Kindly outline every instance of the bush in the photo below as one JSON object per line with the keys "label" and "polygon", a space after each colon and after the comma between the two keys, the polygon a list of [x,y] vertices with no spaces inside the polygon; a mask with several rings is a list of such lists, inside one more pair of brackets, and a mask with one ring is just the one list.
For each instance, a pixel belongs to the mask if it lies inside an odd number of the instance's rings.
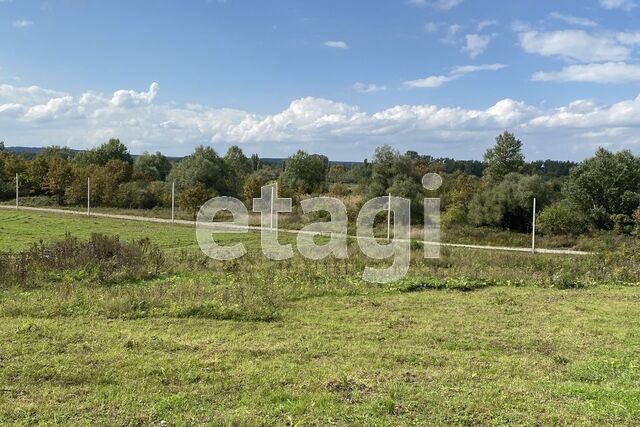
{"label": "bush", "polygon": [[69,280],[75,283],[85,281],[92,283],[115,283],[125,281],[142,279],[156,276],[166,264],[164,254],[147,239],[130,242],[121,242],[117,236],[107,236],[99,234],[93,234],[88,242],[82,242],[68,234],[63,241],[51,244],[34,244],[30,249],[17,253],[0,253],[0,288],[8,288],[14,286],[25,288],[33,288],[45,283]]}
{"label": "bush", "polygon": [[538,176],[526,176],[513,173],[506,176],[503,181],[494,185],[488,185],[474,196],[470,203],[468,217],[471,224],[478,226],[488,225],[511,230],[526,231],[531,230],[532,212],[532,200],[536,196],[539,206],[544,206],[554,201],[557,196],[557,192],[554,182],[549,182]]}
{"label": "bush", "polygon": [[542,211],[539,216],[537,222],[539,230],[542,234],[553,235],[578,235],[587,230],[589,223],[585,214],[574,204],[567,200],[563,200],[549,206]]}
{"label": "bush", "polygon": [[613,229],[616,233],[621,234],[630,235],[634,231],[635,225],[635,221],[631,216],[623,214],[615,214],[611,216],[611,220],[613,224]]}
{"label": "bush", "polygon": [[329,194],[330,195],[334,197],[343,197],[348,196],[350,192],[348,187],[345,185],[341,183],[335,183],[330,187]]}

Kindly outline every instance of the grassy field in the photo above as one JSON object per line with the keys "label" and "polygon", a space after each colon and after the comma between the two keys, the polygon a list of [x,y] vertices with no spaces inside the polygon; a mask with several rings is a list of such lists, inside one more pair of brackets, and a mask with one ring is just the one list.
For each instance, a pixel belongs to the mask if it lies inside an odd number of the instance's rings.
{"label": "grassy field", "polygon": [[150,237],[167,255],[158,271],[109,280],[83,265],[41,275],[23,285],[4,282],[0,287],[0,424],[37,425],[515,425],[636,425],[640,416],[640,300],[637,257],[611,253],[587,257],[565,257],[446,249],[441,260],[423,260],[415,247],[409,277],[392,285],[373,285],[360,281],[361,268],[374,262],[357,255],[357,247],[350,245],[351,260],[307,261],[299,257],[283,262],[268,262],[258,255],[258,235],[226,236],[243,239],[252,253],[243,260],[223,263],[208,260],[196,251],[194,229],[181,226],[0,210],[0,249],[25,251],[33,242],[57,242],[68,233],[86,240],[93,233],[118,234],[123,241]]}

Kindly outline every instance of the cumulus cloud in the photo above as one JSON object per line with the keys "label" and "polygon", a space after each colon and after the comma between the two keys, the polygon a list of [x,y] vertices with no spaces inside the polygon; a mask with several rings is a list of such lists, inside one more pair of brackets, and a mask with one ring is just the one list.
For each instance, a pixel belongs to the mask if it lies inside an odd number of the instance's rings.
{"label": "cumulus cloud", "polygon": [[[573,149],[577,156],[591,154],[596,135],[621,134],[614,142],[627,147],[640,146],[640,137],[626,129],[640,127],[640,97],[608,105],[600,105],[590,101],[577,101],[566,106],[553,109],[543,109],[512,99],[503,99],[486,108],[444,107],[426,104],[416,105],[399,105],[375,112],[366,112],[356,106],[321,98],[307,97],[294,100],[282,111],[271,114],[257,114],[241,110],[194,105],[157,104],[155,100],[159,87],[156,83],[146,91],[123,90],[108,94],[89,92],[73,95],[36,87],[23,88],[0,85],[0,126],[7,141],[28,145],[59,144],[80,148],[98,144],[115,135],[139,150],[148,149],[161,150],[171,154],[185,154],[201,143],[220,145],[235,143],[257,147],[266,143],[264,152],[291,152],[305,145],[322,148],[335,144],[335,155],[361,159],[363,148],[367,152],[383,142],[395,145],[408,144],[415,149],[427,149],[431,152],[462,157],[480,156],[495,134],[505,129],[513,130],[526,141],[529,150],[540,152],[542,157],[556,155],[564,157]],[[488,69],[500,69],[499,64],[460,66],[449,74],[458,75]],[[584,143],[589,134],[589,144]]]}
{"label": "cumulus cloud", "polygon": [[144,104],[151,104],[157,95],[159,88],[159,83],[153,82],[147,92],[138,92],[130,90],[120,90],[115,92],[112,97],[111,102],[114,106],[129,107]]}
{"label": "cumulus cloud", "polygon": [[557,12],[552,12],[548,17],[559,20],[571,25],[574,25],[586,27],[596,27],[599,25],[592,20],[585,18],[578,17],[571,15],[564,14]]}
{"label": "cumulus cloud", "polygon": [[615,9],[619,9],[627,11],[631,10],[637,6],[633,0],[599,0],[600,5],[605,9],[610,10]]}
{"label": "cumulus cloud", "polygon": [[640,44],[640,36],[636,33],[623,32],[617,33],[610,32],[606,33],[591,34],[583,30],[566,30],[546,32],[541,32],[532,30],[519,33],[520,44],[526,52],[538,54],[544,56],[557,56],[577,61],[586,62],[625,61],[631,56],[633,46]]}
{"label": "cumulus cloud", "polygon": [[386,86],[382,85],[372,84],[368,84],[360,82],[356,82],[352,87],[352,88],[355,92],[362,93],[370,93],[384,91],[387,89]]}
{"label": "cumulus cloud", "polygon": [[495,71],[508,67],[503,64],[485,64],[483,65],[470,65],[454,67],[449,74],[445,75],[427,76],[429,77],[404,82],[405,85],[414,88],[434,88],[439,87],[450,81],[456,80],[462,77],[466,74],[484,71]]}
{"label": "cumulus cloud", "polygon": [[549,72],[538,72],[533,75],[532,79],[536,81],[577,82],[604,83],[628,83],[640,81],[640,64],[629,64],[622,62],[608,62],[606,63],[600,63],[568,66],[559,71]]}
{"label": "cumulus cloud", "polygon": [[475,58],[481,54],[486,50],[494,36],[492,35],[468,34],[464,37],[466,42],[462,49],[463,52],[467,52],[471,58]]}
{"label": "cumulus cloud", "polygon": [[327,41],[323,43],[325,44],[324,45],[331,48],[342,49],[346,50],[348,47],[347,43],[343,41]]}

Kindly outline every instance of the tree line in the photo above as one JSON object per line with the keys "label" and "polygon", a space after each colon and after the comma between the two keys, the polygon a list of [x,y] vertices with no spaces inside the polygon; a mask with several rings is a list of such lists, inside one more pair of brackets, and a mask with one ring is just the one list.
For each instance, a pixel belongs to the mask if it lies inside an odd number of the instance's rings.
{"label": "tree line", "polygon": [[[532,220],[532,198],[537,198],[540,230],[547,234],[581,234],[590,230],[612,230],[626,234],[640,234],[640,158],[627,151],[614,153],[601,148],[590,158],[581,163],[548,160],[526,162],[522,150],[522,143],[513,133],[505,132],[497,136],[494,146],[486,152],[483,161],[463,161],[420,154],[415,151],[400,152],[387,145],[376,148],[373,159],[353,164],[330,163],[326,156],[299,151],[281,162],[264,162],[255,154],[248,156],[237,146],[231,146],[222,157],[210,146],[199,146],[188,157],[174,161],[159,152],[133,156],[121,141],[113,139],[91,150],[77,152],[63,147],[52,146],[41,149],[34,157],[8,152],[0,142],[0,198],[6,201],[14,197],[15,174],[20,174],[21,195],[48,203],[63,205],[84,205],[87,197],[87,178],[91,178],[91,202],[93,206],[141,209],[170,207],[172,182],[176,187],[179,207],[194,215],[203,202],[216,195],[226,195],[243,199],[249,206],[253,197],[259,197],[262,185],[278,183],[279,195],[298,199],[314,195],[330,195],[344,199],[350,216],[355,216],[363,202],[369,198],[391,194],[412,200],[412,219],[419,223],[422,219],[422,198],[441,197],[443,211],[442,220],[445,226],[487,226],[518,231],[529,231]],[[439,173],[443,178],[443,186],[434,192],[421,186],[421,178],[429,172]]]}

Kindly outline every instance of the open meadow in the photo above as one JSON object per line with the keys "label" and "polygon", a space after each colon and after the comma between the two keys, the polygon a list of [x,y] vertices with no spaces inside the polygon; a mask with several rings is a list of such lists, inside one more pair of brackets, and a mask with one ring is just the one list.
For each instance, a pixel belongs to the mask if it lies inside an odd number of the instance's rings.
{"label": "open meadow", "polygon": [[[575,257],[553,255],[445,249],[440,260],[424,260],[416,244],[408,277],[389,286],[365,283],[360,277],[363,267],[374,262],[359,255],[357,245],[350,244],[351,259],[314,262],[298,256],[285,262],[268,261],[259,255],[259,234],[225,235],[225,239],[244,242],[251,253],[240,260],[225,262],[209,260],[197,250],[194,228],[123,220],[4,210],[0,212],[0,243],[3,253],[0,282],[0,424],[151,425],[209,424],[214,425],[397,425],[440,424],[457,425],[588,424],[635,425],[640,416],[640,296],[638,262],[625,253]],[[281,241],[292,241],[294,237],[282,234]]]}

